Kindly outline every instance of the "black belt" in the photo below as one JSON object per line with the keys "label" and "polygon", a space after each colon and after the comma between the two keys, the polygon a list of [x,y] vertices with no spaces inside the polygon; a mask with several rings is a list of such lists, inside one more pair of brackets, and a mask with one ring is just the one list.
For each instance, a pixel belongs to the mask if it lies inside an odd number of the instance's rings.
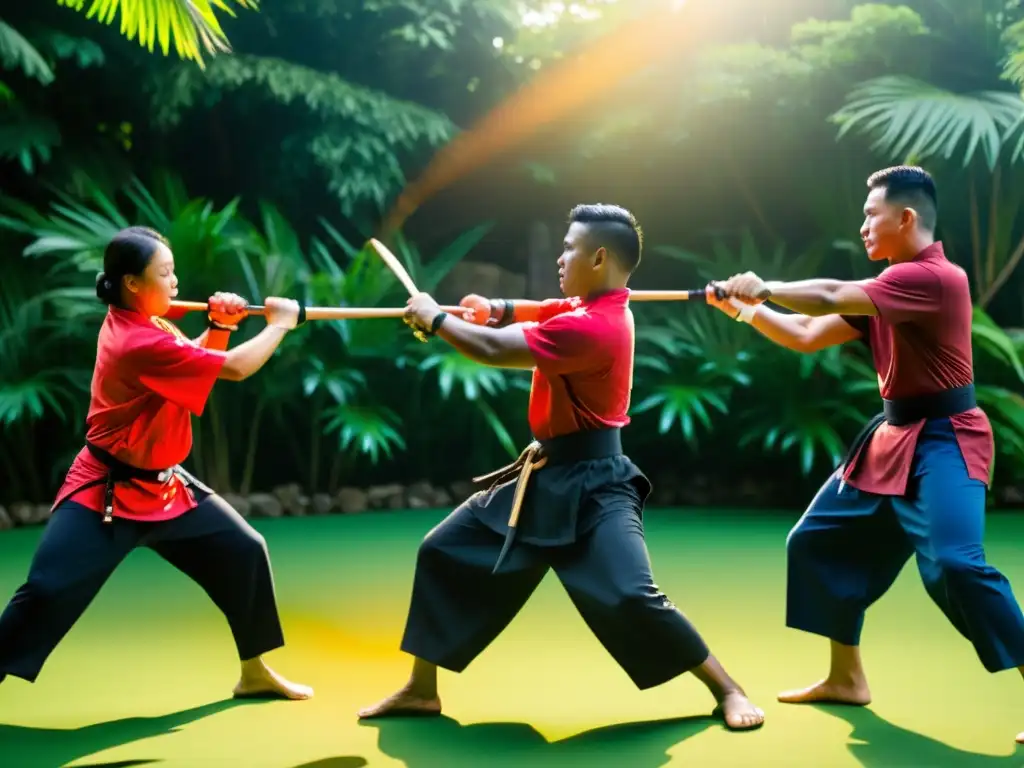
{"label": "black belt", "polygon": [[488,474],[474,478],[475,483],[491,481],[489,492],[513,478],[518,478],[513,498],[505,541],[492,572],[496,573],[512,544],[529,476],[533,471],[548,465],[561,465],[622,455],[621,430],[616,428],[576,432],[541,441],[535,440],[523,451],[515,462]]}
{"label": "black belt", "polygon": [[167,469],[155,470],[142,469],[125,463],[87,440],[86,445],[91,455],[107,467],[109,471],[105,477],[98,480],[88,482],[69,491],[55,503],[55,507],[72,495],[86,489],[99,485],[105,485],[104,510],[103,523],[112,523],[115,483],[136,480],[164,483],[168,481],[173,474],[178,474],[187,483],[193,479],[178,466]]}
{"label": "black belt", "polygon": [[574,463],[580,461],[602,459],[622,454],[621,430],[617,428],[591,430],[572,433],[545,440],[538,441],[543,455],[547,457],[549,465]]}
{"label": "black belt", "polygon": [[920,421],[947,417],[971,410],[977,406],[974,383],[964,386],[926,395],[895,399],[883,399],[883,411],[872,418],[854,439],[840,466],[840,470],[844,469],[882,423],[886,423],[896,426],[904,426]]}

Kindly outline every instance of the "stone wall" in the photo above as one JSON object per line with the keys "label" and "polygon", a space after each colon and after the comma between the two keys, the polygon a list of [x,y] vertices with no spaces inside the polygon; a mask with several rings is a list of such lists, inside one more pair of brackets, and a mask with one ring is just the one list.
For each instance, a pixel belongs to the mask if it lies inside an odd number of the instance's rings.
{"label": "stone wall", "polygon": [[[345,487],[333,496],[325,493],[307,494],[298,484],[284,485],[270,492],[254,493],[245,496],[224,492],[223,497],[245,518],[278,518],[354,514],[388,510],[450,509],[483,487],[462,480],[449,486],[435,486],[423,479],[407,485],[393,484],[365,487]],[[700,475],[684,477],[667,475],[653,477],[654,492],[649,502],[650,507],[706,508],[723,507],[750,509],[792,509],[797,515],[810,498],[804,494],[787,494],[784,487],[771,487],[748,480],[724,486]],[[50,512],[48,504],[17,503],[0,508],[0,530],[45,524]],[[1001,509],[1024,511],[1024,488],[1002,485],[990,495],[990,504]]]}

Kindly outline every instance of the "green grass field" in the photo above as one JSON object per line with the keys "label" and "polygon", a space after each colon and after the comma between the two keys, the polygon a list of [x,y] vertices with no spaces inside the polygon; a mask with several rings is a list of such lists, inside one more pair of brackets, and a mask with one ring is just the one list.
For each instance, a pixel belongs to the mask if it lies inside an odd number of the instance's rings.
{"label": "green grass field", "polygon": [[[289,646],[268,657],[280,673],[316,687],[316,698],[307,702],[234,703],[228,698],[238,670],[226,624],[198,587],[146,550],[132,555],[53,656],[35,686],[13,678],[0,686],[0,765],[15,768],[70,766],[237,766],[241,768],[294,768],[575,766],[646,768],[665,766],[907,767],[1024,765],[1024,749],[1016,756],[1012,736],[1024,728],[1024,685],[1015,671],[991,676],[926,596],[912,564],[869,616],[864,651],[876,702],[868,709],[784,707],[773,700],[778,689],[814,682],[825,670],[827,645],[784,628],[784,538],[795,517],[727,512],[681,513],[654,510],[647,514],[648,541],[658,583],[700,628],[717,656],[767,711],[767,724],[758,732],[733,734],[707,717],[713,703],[700,684],[687,675],[651,691],[638,692],[592,637],[552,574],[504,635],[462,675],[441,674],[445,718],[358,724],[355,710],[389,693],[406,679],[409,661],[398,650],[417,543],[442,512],[409,512],[257,522],[270,545]],[[989,558],[1024,592],[1024,515],[991,516],[987,537]],[[40,529],[0,533],[0,600],[5,601],[23,579]]]}

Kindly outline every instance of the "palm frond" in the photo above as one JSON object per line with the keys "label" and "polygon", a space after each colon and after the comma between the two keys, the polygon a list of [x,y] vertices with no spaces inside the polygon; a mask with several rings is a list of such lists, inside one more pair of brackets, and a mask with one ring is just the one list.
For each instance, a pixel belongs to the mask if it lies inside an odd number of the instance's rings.
{"label": "palm frond", "polygon": [[48,29],[33,34],[32,39],[39,51],[48,55],[55,59],[71,61],[80,68],[96,67],[101,66],[105,63],[105,56],[102,48],[94,41],[84,37],[75,37],[56,30]]}
{"label": "palm frond", "polygon": [[61,137],[57,124],[45,117],[25,113],[17,109],[0,110],[0,160],[17,161],[26,173],[33,174],[39,164],[49,162],[54,148],[60,144]]}
{"label": "palm frond", "polygon": [[91,0],[86,11],[86,0],[56,0],[58,4],[78,12],[84,12],[87,18],[109,25],[119,18],[121,34],[129,40],[138,39],[139,45],[152,53],[158,41],[163,55],[168,55],[173,41],[175,51],[180,58],[193,61],[204,68],[203,51],[212,55],[230,50],[230,45],[217,16],[218,11],[235,17],[234,6],[250,10],[258,9],[258,0]]}
{"label": "palm frond", "polygon": [[35,79],[44,85],[49,85],[54,79],[54,75],[51,69],[39,51],[23,36],[14,28],[0,20],[0,64],[7,69],[19,69],[28,77]]}
{"label": "palm frond", "polygon": [[886,76],[862,83],[849,94],[846,105],[831,116],[830,120],[840,126],[839,139],[854,130],[876,137],[872,148],[895,159],[910,161],[937,156],[948,160],[962,150],[962,164],[967,167],[980,149],[989,168],[994,168],[1002,151],[1005,139],[1024,116],[1024,101],[1018,93],[1006,91],[984,91],[972,93],[956,93],[910,77]]}
{"label": "palm frond", "polygon": [[394,450],[404,450],[406,446],[405,440],[397,430],[401,420],[394,412],[384,406],[362,406],[346,404],[338,404],[325,411],[322,417],[327,421],[325,432],[330,433],[337,432],[339,448],[344,451],[368,456],[374,465],[378,462],[382,454],[389,458],[393,456]]}

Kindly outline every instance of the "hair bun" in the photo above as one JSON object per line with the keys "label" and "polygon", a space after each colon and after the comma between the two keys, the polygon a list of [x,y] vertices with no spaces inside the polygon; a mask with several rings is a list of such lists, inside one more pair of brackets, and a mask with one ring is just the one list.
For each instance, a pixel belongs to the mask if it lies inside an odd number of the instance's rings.
{"label": "hair bun", "polygon": [[116,294],[114,283],[108,278],[105,272],[102,271],[97,274],[96,281],[96,296],[103,302],[107,304],[113,304],[117,302],[118,298]]}

